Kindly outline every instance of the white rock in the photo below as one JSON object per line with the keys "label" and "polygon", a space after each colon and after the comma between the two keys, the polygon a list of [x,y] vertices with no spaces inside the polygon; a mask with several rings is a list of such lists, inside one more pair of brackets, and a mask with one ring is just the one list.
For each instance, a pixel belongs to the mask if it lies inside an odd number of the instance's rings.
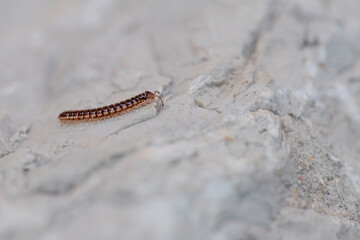
{"label": "white rock", "polygon": [[[0,111],[5,114],[0,116],[0,239],[132,239],[166,240],[199,239],[220,240],[237,239],[360,239],[359,193],[360,189],[360,126],[359,122],[360,88],[359,40],[360,2],[352,0],[314,1],[237,1],[177,0],[121,1],[110,0],[76,1],[13,1],[0,2]],[[161,107],[159,102],[113,119],[62,126],[56,116],[63,110],[99,107],[126,99],[146,90],[161,91],[165,106]]]}

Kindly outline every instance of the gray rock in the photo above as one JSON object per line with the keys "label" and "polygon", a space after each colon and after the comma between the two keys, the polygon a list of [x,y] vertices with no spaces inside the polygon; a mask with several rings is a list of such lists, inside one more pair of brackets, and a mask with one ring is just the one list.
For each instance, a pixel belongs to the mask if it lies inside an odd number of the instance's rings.
{"label": "gray rock", "polygon": [[11,122],[8,116],[4,115],[0,115],[0,157],[2,157],[8,154],[13,150],[12,145],[11,140],[10,140],[13,133],[13,128],[12,130]]}
{"label": "gray rock", "polygon": [[[281,0],[230,1],[179,1],[153,0],[141,2],[102,0],[76,2],[36,0],[0,3],[0,110],[4,117],[0,117],[0,239],[165,239],[227,240],[232,239],[360,239],[360,219],[360,86],[359,41],[360,4],[352,0],[317,1]],[[163,92],[164,108],[158,102],[128,114],[104,121],[65,125],[58,121],[57,116],[63,110],[96,107],[120,101],[146,90]]]}

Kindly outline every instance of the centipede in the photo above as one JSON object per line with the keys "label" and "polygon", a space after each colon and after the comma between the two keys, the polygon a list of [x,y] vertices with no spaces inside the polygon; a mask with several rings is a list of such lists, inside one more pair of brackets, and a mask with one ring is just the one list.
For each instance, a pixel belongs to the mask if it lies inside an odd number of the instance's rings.
{"label": "centipede", "polygon": [[65,111],[59,114],[58,119],[63,122],[76,122],[93,121],[102,120],[110,118],[127,113],[128,113],[154,102],[159,98],[163,107],[164,103],[161,97],[160,92],[156,91],[154,93],[150,91],[146,91],[126,100],[113,104],[97,108],[86,109],[82,110],[77,110]]}

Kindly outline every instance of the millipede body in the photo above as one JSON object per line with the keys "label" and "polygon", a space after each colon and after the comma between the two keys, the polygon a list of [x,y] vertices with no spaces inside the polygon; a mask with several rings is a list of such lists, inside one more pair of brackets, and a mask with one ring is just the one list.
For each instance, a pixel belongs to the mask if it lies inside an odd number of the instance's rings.
{"label": "millipede body", "polygon": [[77,121],[89,121],[100,120],[112,117],[126,113],[132,111],[136,109],[154,102],[158,97],[161,101],[164,107],[163,101],[160,95],[160,92],[156,91],[153,93],[149,91],[144,92],[124,101],[110,105],[101,107],[100,108],[96,108],[81,110],[64,111],[57,117],[62,121],[76,122]]}

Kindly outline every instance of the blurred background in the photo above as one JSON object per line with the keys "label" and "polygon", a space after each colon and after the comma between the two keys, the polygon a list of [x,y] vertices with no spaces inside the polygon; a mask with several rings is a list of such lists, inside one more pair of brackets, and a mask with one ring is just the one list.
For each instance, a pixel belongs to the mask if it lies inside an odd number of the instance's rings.
{"label": "blurred background", "polygon": [[[3,111],[14,116],[14,121],[39,115],[47,107],[66,93],[83,89],[93,86],[102,87],[110,85],[110,91],[123,90],[137,86],[137,80],[152,76],[162,76],[173,79],[176,84],[189,78],[195,77],[202,71],[227,58],[237,56],[247,58],[264,41],[261,51],[260,66],[271,71],[272,76],[283,87],[298,87],[306,84],[307,79],[320,72],[322,81],[326,81],[355,63],[359,49],[359,32],[357,18],[359,7],[355,1],[341,1],[324,0],[302,3],[294,0],[286,1],[234,1],[228,0],[220,1],[117,1],[113,0],[99,1],[33,1],[9,1],[1,3],[1,33],[0,37],[1,97],[0,106]],[[274,33],[267,38],[261,37],[273,29]],[[325,66],[328,71],[323,73]]]}
{"label": "blurred background", "polygon": [[[48,0],[14,0],[0,2],[0,239],[250,239],[360,239],[360,139],[360,2],[352,0]],[[150,108],[113,121],[63,126],[59,124],[57,117],[62,110],[95,107],[120,101],[146,90],[161,91],[166,105],[160,111]]]}
{"label": "blurred background", "polygon": [[[247,1],[243,4],[236,1],[146,1],[45,1],[9,1],[1,3],[1,78],[1,109],[14,117],[14,121],[39,115],[47,107],[66,93],[74,91],[78,92],[91,87],[102,88],[110,87],[110,91],[129,89],[139,85],[138,81],[152,76],[160,76],[176,79],[176,83],[191,77],[195,77],[198,72],[211,65],[210,61],[218,61],[224,58],[241,54],[242,48],[251,38],[250,34],[266,12],[270,2],[264,1]],[[93,91],[88,97],[94,97],[97,93]],[[15,112],[14,109],[23,109]]]}

